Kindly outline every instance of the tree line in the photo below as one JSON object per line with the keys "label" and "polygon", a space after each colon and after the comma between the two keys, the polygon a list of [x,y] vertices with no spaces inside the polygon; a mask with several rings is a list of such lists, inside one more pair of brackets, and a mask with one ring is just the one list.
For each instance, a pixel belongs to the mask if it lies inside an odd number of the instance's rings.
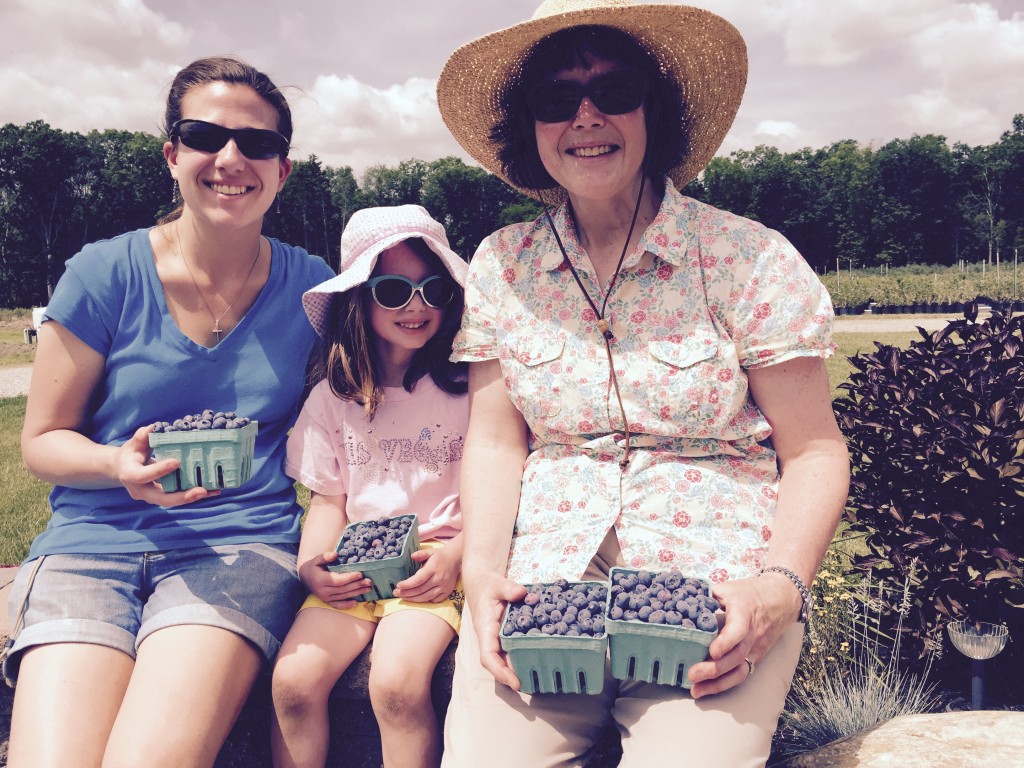
{"label": "tree line", "polygon": [[[894,140],[876,149],[847,139],[820,149],[785,153],[767,145],[713,159],[701,178],[686,186],[685,194],[764,223],[786,235],[820,273],[853,266],[941,264],[1011,257],[1013,249],[1024,248],[1024,114],[1018,114],[996,143],[985,146],[949,145],[944,137],[930,134]],[[170,209],[172,183],[162,155],[163,138],[148,133],[107,130],[82,134],[55,129],[43,121],[0,126],[0,308],[44,305],[67,260],[86,243],[152,224]],[[498,227],[538,216],[541,207],[485,171],[451,156],[431,162],[409,159],[394,167],[372,166],[357,179],[351,167],[330,168],[313,156],[294,163],[293,173],[266,220],[264,232],[323,256],[337,270],[341,230],[355,209],[380,205],[420,203],[445,225],[453,248],[468,259],[481,240]]]}

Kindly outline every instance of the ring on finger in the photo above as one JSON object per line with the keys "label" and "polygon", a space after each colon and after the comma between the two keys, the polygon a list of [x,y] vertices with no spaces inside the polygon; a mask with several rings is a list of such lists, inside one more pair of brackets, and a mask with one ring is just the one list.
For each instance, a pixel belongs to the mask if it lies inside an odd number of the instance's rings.
{"label": "ring on finger", "polygon": [[749,658],[744,657],[744,660],[747,666],[748,672],[747,678],[753,675],[756,667],[755,663]]}

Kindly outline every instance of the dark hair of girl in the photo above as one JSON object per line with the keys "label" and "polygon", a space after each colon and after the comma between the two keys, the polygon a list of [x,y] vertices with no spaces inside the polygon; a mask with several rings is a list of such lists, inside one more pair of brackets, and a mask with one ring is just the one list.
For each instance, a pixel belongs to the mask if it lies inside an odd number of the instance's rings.
{"label": "dark hair of girl", "polygon": [[[248,86],[277,111],[277,132],[283,135],[290,143],[293,130],[291,111],[286,99],[280,90],[267,75],[242,60],[232,56],[213,56],[196,60],[179,71],[172,82],[167,99],[163,128],[166,136],[170,137],[175,123],[183,118],[182,103],[185,96],[194,88],[217,82]],[[160,225],[175,220],[181,216],[183,204],[179,203],[175,209],[159,220]]]}
{"label": "dark hair of girl", "polygon": [[[326,378],[333,393],[339,398],[360,403],[371,420],[384,398],[384,388],[381,382],[380,365],[375,355],[370,319],[372,296],[362,284],[334,297],[327,336],[318,357],[314,360],[310,377],[313,382]],[[466,364],[449,362],[453,341],[460,325],[464,304],[464,290],[452,279],[456,289],[454,299],[444,308],[439,329],[429,341],[415,353],[403,378],[403,387],[410,392],[422,376],[429,375],[440,390],[453,394],[464,394],[468,388]],[[442,261],[420,237],[404,240],[428,266],[433,273],[451,280],[450,274]]]}
{"label": "dark hair of girl", "polygon": [[561,70],[580,66],[589,70],[593,58],[601,58],[643,73],[651,84],[644,106],[649,150],[647,169],[656,180],[678,164],[685,151],[686,138],[680,128],[682,120],[682,98],[677,84],[664,73],[655,58],[627,33],[612,27],[586,25],[568,28],[552,34],[536,43],[500,97],[501,119],[491,128],[490,139],[499,146],[498,157],[507,178],[521,188],[543,190],[559,186],[544,168],[536,146],[535,123],[526,102],[526,94],[533,85]]}

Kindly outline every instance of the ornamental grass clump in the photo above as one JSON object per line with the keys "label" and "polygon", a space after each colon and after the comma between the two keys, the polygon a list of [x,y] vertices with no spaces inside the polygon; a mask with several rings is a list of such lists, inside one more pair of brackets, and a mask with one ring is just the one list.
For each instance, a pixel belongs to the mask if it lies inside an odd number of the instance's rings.
{"label": "ornamental grass clump", "polygon": [[[842,653],[830,656],[805,653],[801,659],[800,672],[791,690],[782,715],[774,755],[786,758],[816,749],[897,717],[935,711],[941,706],[933,684],[928,682],[931,654],[920,675],[903,669],[900,660],[900,621],[907,615],[912,604],[910,577],[895,594],[883,584],[875,584],[868,578],[846,595],[844,611],[831,611],[830,618],[837,621],[836,632]],[[895,634],[889,637],[882,628],[888,607],[897,605]],[[812,624],[819,619],[816,611]]]}
{"label": "ornamental grass clump", "polygon": [[[877,343],[875,352],[849,358],[855,369],[835,404],[838,421],[847,438],[852,462],[851,494],[846,514],[849,532],[863,534],[866,552],[854,557],[852,567],[892,583],[901,583],[913,576],[916,596],[900,623],[904,659],[919,666],[942,637],[947,623],[959,619],[1008,624],[1011,636],[1024,640],[1024,318],[996,309],[988,319],[979,322],[975,303],[959,318],[933,334],[920,330],[922,339],[903,349]],[[1014,643],[993,663],[992,678],[1006,677],[1022,663],[1021,642]],[[893,628],[896,606],[890,606],[883,617]],[[953,676],[962,672],[948,666],[944,674]]]}

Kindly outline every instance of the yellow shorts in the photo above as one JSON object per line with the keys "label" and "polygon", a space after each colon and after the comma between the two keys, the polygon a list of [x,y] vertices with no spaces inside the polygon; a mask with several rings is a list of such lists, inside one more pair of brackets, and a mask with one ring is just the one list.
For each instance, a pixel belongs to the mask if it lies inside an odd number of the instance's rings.
{"label": "yellow shorts", "polygon": [[[337,609],[310,593],[300,608],[324,608],[341,612],[362,620],[377,623],[384,617],[390,614],[405,610],[418,610],[436,615],[450,625],[458,635],[461,625],[461,612],[464,601],[463,586],[460,578],[451,594],[442,602],[417,602],[405,600],[401,598],[392,598],[375,601],[360,602],[350,609]],[[440,548],[445,542],[429,540],[420,543],[420,549]]]}

